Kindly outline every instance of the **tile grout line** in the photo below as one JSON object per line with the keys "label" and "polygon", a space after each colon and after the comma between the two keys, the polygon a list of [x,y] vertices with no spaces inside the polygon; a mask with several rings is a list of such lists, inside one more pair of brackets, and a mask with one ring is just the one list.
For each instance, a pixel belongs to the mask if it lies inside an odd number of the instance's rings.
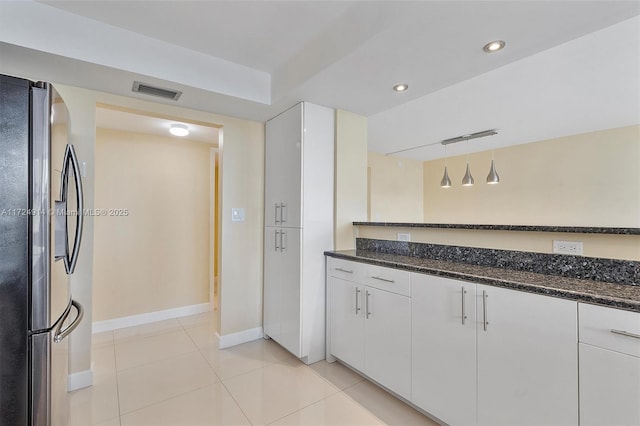
{"label": "tile grout line", "polygon": [[227,387],[225,383],[221,380],[220,382],[223,387],[228,394],[232,399],[236,405],[243,415],[252,426],[254,424],[245,412],[234,396]]}
{"label": "tile grout line", "polygon": [[[187,355],[194,353],[198,353],[220,383],[222,383],[222,381],[201,353],[200,349],[191,336],[184,325],[178,321],[180,327],[194,345],[196,349],[196,351],[176,355],[172,357],[165,358],[138,366],[128,368],[121,371],[126,371],[147,365]],[[181,393],[152,403],[120,415],[128,415],[141,410],[146,409],[155,405],[160,404],[196,391],[213,386],[217,383],[210,383],[205,385],[204,385]],[[146,336],[150,338],[154,336]]]}
{"label": "tile grout line", "polygon": [[121,425],[122,423],[122,416],[120,404],[120,398],[119,391],[120,393],[119,385],[117,359],[116,352],[115,333],[112,332],[113,344],[114,367],[115,367],[116,390],[116,394],[118,406],[118,424]]}
{"label": "tile grout line", "polygon": [[134,413],[144,409],[147,409],[156,405],[161,404],[176,398],[210,387],[216,385],[215,384],[209,384],[195,388],[185,392],[157,401],[122,414],[120,417],[126,416]]}

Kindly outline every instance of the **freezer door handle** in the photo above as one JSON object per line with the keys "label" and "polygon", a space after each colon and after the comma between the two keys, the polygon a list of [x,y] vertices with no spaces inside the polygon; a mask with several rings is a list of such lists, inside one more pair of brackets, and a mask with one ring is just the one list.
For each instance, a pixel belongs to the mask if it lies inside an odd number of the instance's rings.
{"label": "freezer door handle", "polygon": [[[72,333],[82,320],[84,314],[84,310],[81,304],[74,300],[72,300],[65,313],[58,323],[53,339],[55,343],[59,343]],[[68,317],[71,311],[71,305],[76,309],[77,313],[76,317],[71,324],[63,329],[61,328]]]}
{"label": "freezer door handle", "polygon": [[[55,224],[55,261],[63,259],[65,266],[66,273],[71,274],[74,272],[78,257],[82,235],[83,227],[84,210],[83,203],[83,190],[80,172],[80,168],[74,146],[70,144],[66,148],[61,175],[61,183],[60,196],[61,200],[55,202],[56,213]],[[69,251],[67,221],[67,204],[68,188],[69,166],[73,168],[75,182],[77,207],[76,222],[76,233],[72,251],[70,256]]]}

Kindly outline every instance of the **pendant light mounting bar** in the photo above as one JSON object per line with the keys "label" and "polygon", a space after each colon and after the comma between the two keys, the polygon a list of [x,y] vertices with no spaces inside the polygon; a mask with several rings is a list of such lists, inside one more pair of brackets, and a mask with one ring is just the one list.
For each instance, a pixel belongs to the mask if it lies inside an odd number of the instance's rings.
{"label": "pendant light mounting bar", "polygon": [[497,129],[492,129],[459,136],[452,138],[446,139],[440,142],[442,145],[446,145],[459,142],[466,141],[473,139],[480,138],[488,136],[497,135]]}
{"label": "pendant light mounting bar", "polygon": [[442,141],[425,144],[413,147],[387,153],[384,155],[392,155],[404,152],[418,149],[439,144],[446,145],[472,139],[481,138],[486,136],[490,136],[498,134],[497,128],[488,130],[477,132],[443,140]]}

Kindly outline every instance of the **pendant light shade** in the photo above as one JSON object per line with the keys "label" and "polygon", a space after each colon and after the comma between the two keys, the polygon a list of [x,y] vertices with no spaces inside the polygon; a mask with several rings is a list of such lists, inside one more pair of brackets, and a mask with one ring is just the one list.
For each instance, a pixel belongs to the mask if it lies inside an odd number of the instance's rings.
{"label": "pendant light shade", "polygon": [[462,180],[462,186],[473,186],[474,184],[474,180],[470,172],[470,168],[468,162],[467,164],[466,171],[464,176]]}
{"label": "pendant light shade", "polygon": [[442,179],[440,185],[443,188],[450,188],[452,185],[451,181],[448,175],[447,166],[445,166],[443,178]]}
{"label": "pendant light shade", "polygon": [[492,158],[489,174],[487,175],[486,182],[488,184],[498,184],[500,181],[499,175],[497,174],[494,163],[494,161]]}

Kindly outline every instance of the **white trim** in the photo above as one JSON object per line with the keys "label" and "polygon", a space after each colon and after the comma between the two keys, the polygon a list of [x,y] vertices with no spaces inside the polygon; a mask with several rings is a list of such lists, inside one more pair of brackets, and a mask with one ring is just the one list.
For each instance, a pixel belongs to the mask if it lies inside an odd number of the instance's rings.
{"label": "white trim", "polygon": [[248,329],[240,332],[220,336],[218,332],[215,333],[215,340],[219,349],[223,349],[259,339],[264,337],[263,331],[262,327],[257,327],[252,329]]}
{"label": "white trim", "polygon": [[114,330],[132,326],[140,325],[164,320],[198,314],[210,311],[212,310],[212,303],[203,303],[201,304],[193,305],[159,311],[141,314],[101,321],[93,322],[92,327],[92,332],[95,333]]}
{"label": "white trim", "polygon": [[93,373],[91,369],[71,374],[68,375],[67,388],[68,392],[70,392],[79,389],[88,387],[93,385]]}

